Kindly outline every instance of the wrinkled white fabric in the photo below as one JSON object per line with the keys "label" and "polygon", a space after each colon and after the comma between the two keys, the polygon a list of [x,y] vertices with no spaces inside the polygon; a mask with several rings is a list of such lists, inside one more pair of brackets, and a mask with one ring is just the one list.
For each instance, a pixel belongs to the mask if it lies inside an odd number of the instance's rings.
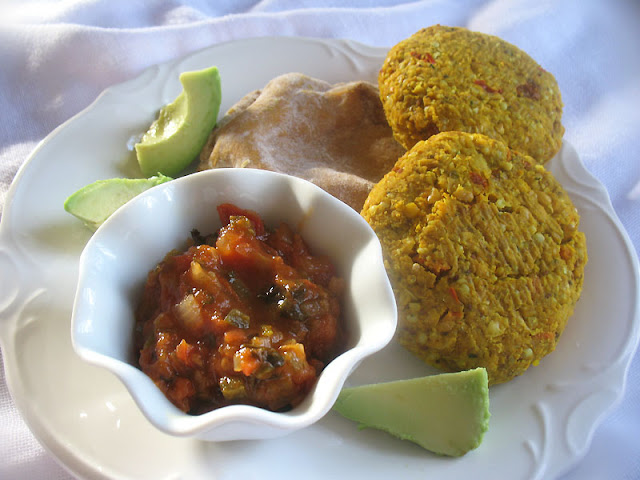
{"label": "wrinkled white fabric", "polygon": [[[211,45],[240,38],[273,35],[348,38],[376,46],[390,46],[423,27],[437,23],[462,26],[497,35],[527,51],[558,79],[565,105],[563,119],[567,140],[575,147],[589,171],[606,186],[615,209],[637,249],[640,245],[640,142],[640,57],[636,51],[640,41],[640,3],[634,0],[605,2],[598,0],[477,0],[459,1],[331,0],[327,1],[267,0],[166,1],[120,0],[0,1],[0,209],[4,206],[10,182],[36,145],[53,129],[90,104],[104,88],[138,75],[143,69]],[[562,480],[639,479],[640,471],[640,359],[636,356],[629,373],[625,397],[597,429],[587,454]],[[69,479],[69,475],[34,439],[12,403],[2,372],[0,380],[0,479]]]}

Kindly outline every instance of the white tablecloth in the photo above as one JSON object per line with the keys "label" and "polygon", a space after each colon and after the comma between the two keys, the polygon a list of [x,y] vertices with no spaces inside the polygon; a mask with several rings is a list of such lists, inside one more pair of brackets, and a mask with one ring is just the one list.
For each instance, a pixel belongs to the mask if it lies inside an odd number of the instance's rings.
{"label": "white tablecloth", "polygon": [[[67,0],[61,1],[5,0],[0,5],[0,209],[4,206],[7,190],[15,174],[37,143],[63,122],[90,104],[105,87],[134,77],[151,64],[163,62],[216,43],[247,37],[273,35],[348,38],[376,46],[389,46],[430,24],[458,25],[500,36],[525,50],[558,79],[565,105],[563,120],[567,140],[575,147],[588,169],[607,187],[614,207],[637,249],[640,245],[640,62],[640,1],[471,0],[467,1],[328,0],[324,2],[308,0],[227,0],[207,1]],[[637,355],[631,366],[624,399],[600,425],[585,456],[563,479],[640,479],[640,359]],[[0,376],[0,479],[67,479],[70,475],[35,441],[12,403],[2,372]]]}

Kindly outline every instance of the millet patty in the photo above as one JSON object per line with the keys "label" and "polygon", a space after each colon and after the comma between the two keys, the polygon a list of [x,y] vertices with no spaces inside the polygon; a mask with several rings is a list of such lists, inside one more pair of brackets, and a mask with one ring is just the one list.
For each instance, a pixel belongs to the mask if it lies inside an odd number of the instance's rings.
{"label": "millet patty", "polygon": [[561,145],[564,128],[561,123],[562,103],[559,87],[553,75],[545,70],[525,52],[498,37],[468,30],[464,28],[435,25],[421,30],[394,46],[389,52],[380,71],[378,80],[381,99],[388,120],[398,141],[408,149],[418,141],[443,131],[463,131],[471,133],[481,133],[504,142],[511,148],[531,156],[541,163],[545,163],[557,153]]}
{"label": "millet patty", "polygon": [[486,367],[492,384],[508,381],[553,351],[581,293],[587,254],[584,234],[578,230],[579,216],[568,195],[552,174],[534,160],[485,135],[446,131],[418,143],[399,160],[394,167],[371,191],[361,213],[376,232],[382,244],[385,262],[396,296],[400,315],[397,339],[405,347],[428,363],[447,371]]}

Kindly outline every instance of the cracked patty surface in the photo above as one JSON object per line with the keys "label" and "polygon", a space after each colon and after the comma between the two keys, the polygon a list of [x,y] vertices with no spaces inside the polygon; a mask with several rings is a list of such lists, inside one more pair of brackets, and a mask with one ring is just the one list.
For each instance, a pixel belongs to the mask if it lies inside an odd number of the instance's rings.
{"label": "cracked patty surface", "polygon": [[380,238],[387,268],[400,311],[397,341],[428,363],[445,371],[455,371],[484,366],[492,384],[505,382],[522,373],[554,349],[581,293],[587,254],[584,234],[578,230],[579,216],[568,195],[553,175],[531,157],[523,155],[484,135],[459,132],[445,132],[418,143],[399,160],[394,167],[371,191],[361,213]]}
{"label": "cracked patty surface", "polygon": [[443,131],[461,131],[483,134],[502,141],[511,147],[533,157],[543,164],[552,158],[560,148],[564,131],[561,120],[563,106],[559,87],[553,75],[545,70],[527,53],[498,37],[462,28],[435,25],[423,29],[397,44],[388,52],[378,77],[380,96],[387,118],[397,140],[408,150],[418,141]]}

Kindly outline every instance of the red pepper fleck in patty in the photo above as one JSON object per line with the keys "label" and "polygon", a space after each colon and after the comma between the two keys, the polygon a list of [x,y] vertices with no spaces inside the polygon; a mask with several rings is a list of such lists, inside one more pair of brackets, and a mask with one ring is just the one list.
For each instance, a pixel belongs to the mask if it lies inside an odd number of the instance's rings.
{"label": "red pepper fleck in patty", "polygon": [[410,55],[420,60],[425,61],[433,65],[436,63],[434,57],[428,52],[420,53],[415,51],[411,51]]}
{"label": "red pepper fleck in patty", "polygon": [[474,80],[474,84],[481,86],[483,89],[489,93],[502,93],[502,89],[498,88],[499,89],[495,89],[488,85],[487,84],[484,80]]}
{"label": "red pepper fleck in patty", "polygon": [[477,172],[470,172],[470,178],[473,183],[478,185],[482,185],[483,188],[486,188],[488,185],[488,181],[484,176]]}
{"label": "red pepper fleck in patty", "polygon": [[457,294],[457,292],[453,286],[450,286],[449,289],[450,294],[456,303],[461,303]]}

